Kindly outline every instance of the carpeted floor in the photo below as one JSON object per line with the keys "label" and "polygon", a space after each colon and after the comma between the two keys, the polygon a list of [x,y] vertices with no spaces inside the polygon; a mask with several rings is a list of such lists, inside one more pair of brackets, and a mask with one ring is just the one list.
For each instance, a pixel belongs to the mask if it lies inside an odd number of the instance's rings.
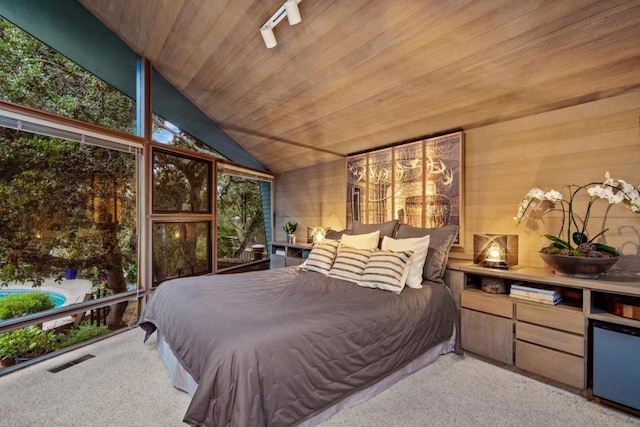
{"label": "carpeted floor", "polygon": [[[154,337],[146,344],[142,344],[142,331],[136,329],[0,378],[0,426],[22,427],[93,426],[179,426],[190,400],[188,395],[173,388],[170,384],[166,369],[156,353]],[[461,357],[450,354],[441,357],[432,365],[403,380],[364,404],[339,413],[321,426],[325,427],[340,426],[356,427],[385,426],[522,426],[566,427],[575,426],[640,426],[640,419],[588,401],[576,395],[469,357]],[[52,373],[47,370],[77,358],[89,353],[95,357],[57,373]]]}

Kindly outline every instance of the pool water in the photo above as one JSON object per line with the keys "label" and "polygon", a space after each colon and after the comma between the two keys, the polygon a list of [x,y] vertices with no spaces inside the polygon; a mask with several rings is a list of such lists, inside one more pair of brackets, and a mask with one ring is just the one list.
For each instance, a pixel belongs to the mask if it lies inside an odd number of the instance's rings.
{"label": "pool water", "polygon": [[0,299],[10,295],[13,295],[27,293],[33,293],[38,292],[45,293],[52,297],[55,303],[55,308],[62,306],[66,301],[66,297],[63,295],[55,292],[35,290],[10,289],[0,289]]}

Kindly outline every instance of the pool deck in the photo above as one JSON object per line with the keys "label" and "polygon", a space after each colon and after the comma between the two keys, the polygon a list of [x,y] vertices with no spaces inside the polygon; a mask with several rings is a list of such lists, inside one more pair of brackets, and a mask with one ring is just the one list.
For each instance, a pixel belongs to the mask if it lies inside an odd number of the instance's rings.
{"label": "pool deck", "polygon": [[[84,298],[87,293],[91,293],[92,285],[89,280],[81,279],[75,279],[71,280],[63,279],[59,284],[52,278],[46,279],[42,286],[34,287],[30,284],[11,283],[8,287],[4,287],[1,289],[19,289],[23,290],[44,291],[56,292],[64,296],[66,300],[62,306],[66,306],[78,303],[83,302]],[[64,325],[74,321],[69,315],[49,322],[44,322],[43,329],[50,329]]]}

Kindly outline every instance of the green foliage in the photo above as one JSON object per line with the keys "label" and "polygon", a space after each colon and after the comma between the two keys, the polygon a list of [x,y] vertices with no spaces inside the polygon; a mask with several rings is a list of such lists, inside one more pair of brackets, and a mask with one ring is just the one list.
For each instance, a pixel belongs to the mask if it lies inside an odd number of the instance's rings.
{"label": "green foliage", "polygon": [[[118,276],[127,263],[135,262],[136,248],[131,246],[136,226],[136,160],[134,155],[80,143],[0,128],[0,257],[0,283],[5,285],[12,281],[31,282],[38,287],[49,276],[61,281],[65,267],[80,268],[100,267]],[[0,18],[0,98],[92,123],[132,133],[135,125],[135,106],[132,100],[40,42]],[[123,291],[123,280],[116,277],[109,279],[117,293]]]}
{"label": "green foliage", "polygon": [[29,326],[27,327],[0,334],[0,359],[9,359],[19,357],[36,357],[47,351],[56,350],[56,343],[55,345],[56,338],[52,331],[44,331],[40,328],[36,326]]}
{"label": "green foliage", "polygon": [[218,174],[217,203],[218,243],[218,258],[231,258],[239,255],[249,245],[257,242],[264,243],[264,225],[261,194],[259,182],[251,179],[223,174]]}
{"label": "green foliage", "polygon": [[71,346],[108,333],[111,331],[104,325],[96,326],[84,321],[79,327],[71,329],[67,333],[58,335],[58,348],[63,348]]}
{"label": "green foliage", "polygon": [[30,292],[28,293],[24,293],[6,296],[0,300],[0,320],[5,320],[51,309],[55,307],[55,302],[52,297],[43,292]]}
{"label": "green foliage", "polygon": [[296,232],[298,223],[296,222],[289,221],[283,226],[283,230],[288,234],[293,234]]}

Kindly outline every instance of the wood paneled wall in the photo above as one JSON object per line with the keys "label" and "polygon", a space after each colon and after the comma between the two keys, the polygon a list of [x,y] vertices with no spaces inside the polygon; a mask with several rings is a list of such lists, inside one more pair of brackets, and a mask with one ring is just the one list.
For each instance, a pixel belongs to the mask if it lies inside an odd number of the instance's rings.
{"label": "wood paneled wall", "polygon": [[[609,171],[615,179],[623,179],[636,185],[640,183],[640,91],[492,125],[465,130],[465,234],[462,240],[463,250],[451,254],[452,258],[471,259],[473,254],[473,233],[506,233],[519,235],[520,265],[543,266],[537,254],[539,248],[546,240],[540,234],[557,233],[560,214],[551,214],[538,223],[538,229],[522,224],[516,227],[514,219],[520,201],[532,187],[561,190],[563,185],[580,184],[604,180],[604,172]],[[320,225],[343,228],[345,223],[346,179],[343,160],[287,172],[276,177],[276,231],[282,239],[282,222],[292,219],[299,221],[301,226]],[[605,242],[616,247],[631,258],[640,256],[640,216],[620,205],[613,206],[606,212],[606,202],[601,201],[589,220],[589,234],[594,235],[604,227],[609,229],[605,235]],[[303,231],[298,231],[299,238],[303,237]]]}
{"label": "wood paneled wall", "polygon": [[298,221],[298,229],[296,233],[298,242],[306,241],[307,235],[306,227],[326,226],[334,230],[341,230],[345,228],[346,220],[346,158],[305,168],[298,169],[277,175],[275,179],[275,212],[274,233],[277,241],[283,241],[287,239],[282,227],[287,221]]}

